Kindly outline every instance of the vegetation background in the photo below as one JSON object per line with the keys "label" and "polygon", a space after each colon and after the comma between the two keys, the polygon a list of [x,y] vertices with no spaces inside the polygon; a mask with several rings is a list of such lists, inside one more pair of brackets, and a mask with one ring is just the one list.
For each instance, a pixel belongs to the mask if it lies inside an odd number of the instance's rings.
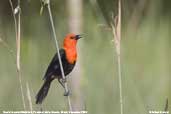
{"label": "vegetation background", "polygon": [[[124,113],[131,114],[148,114],[148,110],[164,110],[166,99],[171,99],[171,52],[170,54],[171,46],[171,0],[122,0],[122,28],[121,51],[123,99]],[[79,76],[80,90],[80,102],[81,104],[76,107],[87,110],[91,114],[102,114],[106,113],[113,114],[120,114],[118,78],[117,67],[117,58],[114,45],[112,31],[107,25],[111,20],[112,15],[116,15],[117,7],[116,0],[84,0],[79,4],[74,4],[73,8],[81,5],[81,28],[80,32],[84,35],[84,39],[80,39],[78,46],[80,52],[78,57],[80,74]],[[49,19],[46,7],[40,16],[40,9],[41,5],[39,0],[21,0],[21,64],[22,82],[27,110],[29,110],[29,102],[27,98],[26,82],[29,84],[33,107],[34,110],[39,110],[39,106],[35,105],[35,96],[43,82],[42,78],[49,63],[52,57],[56,51],[54,43]],[[16,48],[14,22],[10,5],[8,0],[0,0],[0,110],[22,110],[23,108],[18,76],[16,70],[15,58]],[[67,33],[71,31],[69,13],[68,0],[51,0],[51,6],[55,24],[57,36],[61,47],[63,39]],[[47,97],[43,104],[44,110],[67,110],[66,100],[63,96],[63,88],[54,80]],[[71,73],[69,77],[69,86],[72,92],[71,98],[73,103],[77,97],[74,94],[72,80],[76,80],[75,74]],[[16,6],[17,1],[13,0],[14,6]],[[169,104],[169,111],[171,112],[170,102]]]}

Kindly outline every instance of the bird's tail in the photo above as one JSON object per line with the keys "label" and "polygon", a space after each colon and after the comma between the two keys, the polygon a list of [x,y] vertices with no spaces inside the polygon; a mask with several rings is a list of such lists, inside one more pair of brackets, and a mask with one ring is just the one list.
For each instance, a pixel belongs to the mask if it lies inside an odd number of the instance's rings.
{"label": "bird's tail", "polygon": [[53,79],[49,79],[51,80],[45,80],[43,85],[39,91],[36,96],[36,104],[42,104],[43,100],[44,100],[48,93],[48,91],[50,87],[50,85]]}

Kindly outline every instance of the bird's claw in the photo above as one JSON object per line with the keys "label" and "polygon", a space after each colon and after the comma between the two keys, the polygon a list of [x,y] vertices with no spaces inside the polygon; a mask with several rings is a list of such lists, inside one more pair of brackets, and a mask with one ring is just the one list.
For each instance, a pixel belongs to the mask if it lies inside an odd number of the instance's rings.
{"label": "bird's claw", "polygon": [[69,96],[70,95],[70,91],[69,90],[64,92],[64,96]]}
{"label": "bird's claw", "polygon": [[67,82],[66,78],[63,79],[62,77],[62,80],[61,80],[63,84]]}

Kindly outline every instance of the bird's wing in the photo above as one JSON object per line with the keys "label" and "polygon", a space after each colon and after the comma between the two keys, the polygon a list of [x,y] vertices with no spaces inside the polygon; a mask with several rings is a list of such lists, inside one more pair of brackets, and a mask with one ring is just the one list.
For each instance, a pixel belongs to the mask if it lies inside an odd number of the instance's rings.
{"label": "bird's wing", "polygon": [[[60,64],[59,63],[58,54],[56,53],[53,58],[49,65],[47,70],[45,74],[43,79],[47,79],[49,77],[50,78],[53,74],[54,76],[54,72],[58,69],[60,70]],[[61,58],[64,58],[65,57],[65,53],[64,49],[60,49],[59,51]]]}

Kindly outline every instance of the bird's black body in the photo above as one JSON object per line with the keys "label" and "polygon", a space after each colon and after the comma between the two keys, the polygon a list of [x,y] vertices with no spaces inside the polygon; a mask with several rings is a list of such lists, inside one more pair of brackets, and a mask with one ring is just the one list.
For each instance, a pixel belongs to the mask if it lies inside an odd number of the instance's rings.
{"label": "bird's black body", "polygon": [[[46,97],[51,83],[55,78],[58,79],[59,82],[61,78],[62,79],[61,69],[60,66],[58,56],[58,54],[56,53],[48,67],[48,68],[45,74],[43,80],[44,78],[44,83],[40,90],[39,91],[36,97],[36,104],[41,104],[45,97]],[[60,51],[60,54],[62,63],[65,76],[67,76],[73,69],[75,65],[76,60],[73,64],[72,64],[68,62],[66,58],[66,54],[64,49],[60,49],[59,53]]]}
{"label": "bird's black body", "polygon": [[[45,80],[49,78],[52,78],[52,75],[56,76],[53,78],[59,78],[57,79],[62,78],[62,74],[61,73],[59,61],[58,56],[58,54],[56,53],[48,67],[48,68],[43,79],[45,79]],[[59,50],[60,54],[62,63],[64,71],[65,76],[67,76],[73,69],[75,65],[75,63],[73,64],[68,63],[67,59],[66,58],[65,50],[63,49],[61,49]]]}

